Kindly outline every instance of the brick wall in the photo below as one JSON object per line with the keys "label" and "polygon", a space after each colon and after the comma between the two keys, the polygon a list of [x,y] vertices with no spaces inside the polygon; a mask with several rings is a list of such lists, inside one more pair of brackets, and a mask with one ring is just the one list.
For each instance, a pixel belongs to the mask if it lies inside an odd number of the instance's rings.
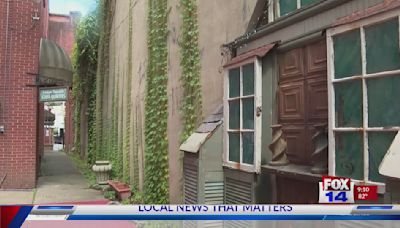
{"label": "brick wall", "polygon": [[35,76],[29,74],[38,72],[39,51],[40,37],[45,33],[43,30],[42,18],[38,21],[33,21],[32,18],[37,11],[38,16],[42,17],[43,2],[37,3],[31,0],[19,0],[17,1],[10,1],[8,39],[6,39],[7,29],[7,1],[0,1],[0,49],[0,125],[5,125],[5,133],[0,134],[0,182],[6,174],[6,177],[1,187],[2,189],[29,189],[35,187],[37,170],[38,159],[37,155],[40,147],[37,143],[40,139],[38,133],[38,124],[39,120],[38,109],[39,105],[37,101],[38,91],[36,87],[32,87],[26,86],[35,84]]}

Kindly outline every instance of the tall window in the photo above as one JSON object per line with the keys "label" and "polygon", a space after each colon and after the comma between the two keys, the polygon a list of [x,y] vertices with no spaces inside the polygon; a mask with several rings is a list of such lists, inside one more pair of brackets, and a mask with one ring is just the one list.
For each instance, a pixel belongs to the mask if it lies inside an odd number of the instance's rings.
{"label": "tall window", "polygon": [[377,172],[383,157],[386,153],[400,127],[400,64],[399,29],[399,18],[396,16],[391,18],[370,19],[360,22],[356,22],[354,26],[344,26],[328,31],[328,52],[330,69],[329,73],[330,107],[330,161],[330,173],[340,176],[347,176],[357,180],[379,183],[384,181],[382,176]]}
{"label": "tall window", "polygon": [[225,164],[233,168],[239,168],[245,171],[254,172],[258,172],[260,168],[260,162],[261,152],[260,147],[261,133],[260,135],[261,127],[261,66],[259,60],[256,58],[240,65],[233,66],[227,69],[227,75],[225,81],[225,128],[226,132],[225,139]]}

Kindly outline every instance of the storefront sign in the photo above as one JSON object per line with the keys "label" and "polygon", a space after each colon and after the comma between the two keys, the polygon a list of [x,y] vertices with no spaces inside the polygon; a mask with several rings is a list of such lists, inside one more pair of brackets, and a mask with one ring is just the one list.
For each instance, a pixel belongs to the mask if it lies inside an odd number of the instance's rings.
{"label": "storefront sign", "polygon": [[67,101],[68,97],[68,92],[67,88],[40,88],[39,102],[44,102],[63,101]]}

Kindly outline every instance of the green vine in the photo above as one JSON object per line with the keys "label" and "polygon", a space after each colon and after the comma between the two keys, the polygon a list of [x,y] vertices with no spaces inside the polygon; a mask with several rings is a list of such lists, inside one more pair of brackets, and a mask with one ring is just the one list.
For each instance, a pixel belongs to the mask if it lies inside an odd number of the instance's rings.
{"label": "green vine", "polygon": [[[92,12],[81,20],[78,25],[76,31],[76,40],[74,45],[74,49],[72,61],[74,66],[73,85],[74,113],[73,111],[74,129],[74,142],[76,150],[74,151],[80,151],[81,158],[88,156],[89,160],[93,145],[89,142],[93,131],[92,127],[94,118],[94,111],[93,106],[95,94],[95,89],[94,87],[96,79],[96,73],[98,53],[99,33],[98,34],[97,12]],[[88,113],[89,149],[88,154],[84,154],[80,149],[81,141],[80,143],[81,127],[81,113]],[[83,102],[86,101],[87,106],[83,107]]]}
{"label": "green vine", "polygon": [[104,133],[109,131],[104,125],[103,114],[103,97],[104,95],[103,90],[105,78],[109,77],[109,50],[110,38],[112,23],[112,17],[111,4],[112,0],[101,0],[100,3],[100,15],[99,15],[101,27],[100,39],[99,44],[98,63],[96,79],[96,106],[95,129],[96,140],[95,147],[95,151],[94,158],[97,160],[106,158],[106,153],[110,152],[105,150],[107,148],[107,140],[109,137]]}
{"label": "green vine", "polygon": [[168,175],[168,149],[167,128],[168,108],[167,85],[168,80],[167,65],[167,40],[168,32],[167,28],[168,12],[166,0],[149,0],[148,27],[148,55],[146,99],[145,112],[145,180],[144,187],[146,203],[161,204],[169,202]]}
{"label": "green vine", "polygon": [[132,56],[133,52],[132,47],[132,40],[133,36],[132,31],[133,18],[132,16],[133,10],[132,6],[133,6],[132,0],[129,0],[129,8],[128,17],[129,21],[128,38],[128,51],[127,55],[128,55],[127,59],[128,65],[127,80],[126,84],[127,88],[125,90],[126,110],[125,125],[124,123],[125,129],[124,142],[123,151],[124,149],[123,156],[123,180],[126,184],[130,182],[130,168],[131,158],[130,160],[131,144],[130,140],[131,138],[131,114],[132,110],[131,106],[132,104],[131,100],[132,80],[132,75],[133,71],[132,66]]}
{"label": "green vine", "polygon": [[180,0],[181,6],[181,15],[182,19],[181,32],[181,59],[180,63],[182,70],[181,80],[184,91],[181,109],[183,113],[183,122],[184,128],[181,137],[184,142],[193,132],[201,119],[202,102],[200,78],[200,55],[198,38],[199,36],[197,18],[197,9],[196,0]]}

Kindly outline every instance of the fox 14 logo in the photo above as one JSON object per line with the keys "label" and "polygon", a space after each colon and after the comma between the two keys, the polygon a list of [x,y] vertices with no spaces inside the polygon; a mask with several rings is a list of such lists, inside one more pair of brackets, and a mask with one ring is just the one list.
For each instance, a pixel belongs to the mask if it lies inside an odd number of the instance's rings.
{"label": "fox 14 logo", "polygon": [[350,178],[338,177],[326,176],[322,178],[322,182],[319,182],[319,203],[354,203],[354,184]]}

